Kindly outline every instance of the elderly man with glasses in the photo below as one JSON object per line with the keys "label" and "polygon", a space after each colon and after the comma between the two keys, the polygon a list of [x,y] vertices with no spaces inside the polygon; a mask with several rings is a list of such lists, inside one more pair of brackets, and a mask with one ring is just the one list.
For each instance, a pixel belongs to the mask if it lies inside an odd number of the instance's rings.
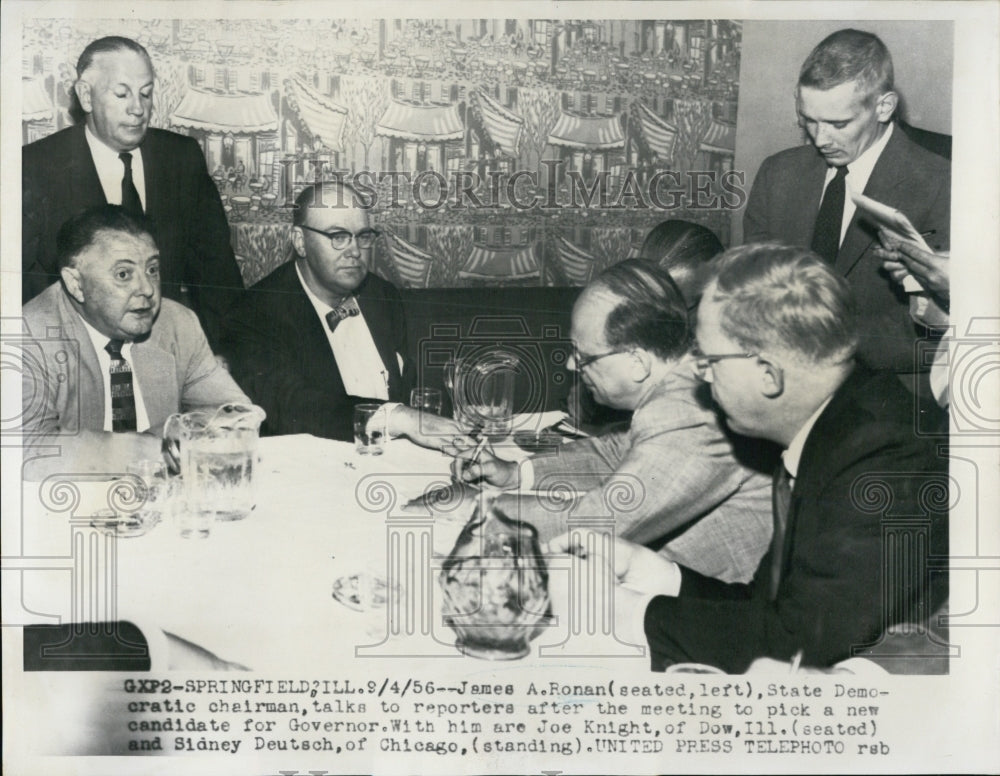
{"label": "elderly man with glasses", "polygon": [[[482,450],[475,462],[471,451],[456,458],[455,475],[466,482],[481,481],[512,492],[501,495],[495,503],[510,515],[534,523],[545,540],[565,530],[569,510],[555,510],[545,491],[570,486],[577,491],[571,510],[575,517],[604,517],[612,507],[617,532],[703,574],[729,582],[749,582],[771,537],[770,469],[777,451],[728,433],[717,416],[705,387],[697,378],[689,350],[690,332],[685,301],[668,274],[650,261],[628,260],[611,267],[585,288],[574,307],[570,323],[574,352],[570,363],[599,403],[634,412],[630,423],[591,438],[569,442],[551,454],[538,454],[520,466]],[[615,497],[631,491],[624,500]]]}
{"label": "elderly man with glasses", "polygon": [[227,323],[225,343],[233,374],[250,396],[268,412],[262,432],[271,435],[301,433],[348,441],[353,439],[352,410],[357,403],[375,401],[408,401],[414,369],[407,359],[407,331],[402,303],[396,287],[370,272],[371,249],[379,233],[370,227],[367,203],[351,186],[337,181],[307,186],[295,201],[289,260],[247,291],[246,299]]}

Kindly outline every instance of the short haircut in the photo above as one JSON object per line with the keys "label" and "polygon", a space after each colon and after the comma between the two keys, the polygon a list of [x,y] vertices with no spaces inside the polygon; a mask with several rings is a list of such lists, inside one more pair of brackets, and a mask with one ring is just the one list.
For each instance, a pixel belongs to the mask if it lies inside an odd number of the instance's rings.
{"label": "short haircut", "polygon": [[132,39],[120,36],[108,36],[91,42],[83,51],[78,59],[77,66],[77,75],[79,79],[92,64],[95,57],[100,54],[124,51],[128,50],[145,57],[147,61],[152,62],[147,50],[140,44]]}
{"label": "short haircut", "polygon": [[61,226],[58,232],[56,241],[58,268],[72,266],[77,256],[95,243],[99,233],[107,231],[123,233],[133,236],[147,236],[152,239],[150,224],[146,218],[132,215],[119,205],[102,205],[85,210],[72,217]]}
{"label": "short haircut", "polygon": [[813,363],[842,362],[852,358],[857,347],[858,335],[854,297],[845,279],[817,255],[808,249],[776,243],[759,243],[731,249],[719,257],[716,275],[705,296],[721,306],[720,316],[723,332],[747,351],[757,353],[771,349],[790,351]]}
{"label": "short haircut", "polygon": [[853,29],[843,29],[829,35],[814,48],[801,67],[798,82],[798,86],[826,90],[850,81],[858,81],[867,101],[894,89],[894,74],[891,56],[885,44],[874,34]]}
{"label": "short haircut", "polygon": [[604,271],[592,282],[591,287],[606,289],[621,300],[607,316],[604,334],[610,347],[622,349],[640,346],[664,359],[678,358],[688,351],[690,343],[690,332],[685,301],[681,292],[668,273],[654,263],[638,259],[629,259],[616,264]]}
{"label": "short haircut", "polygon": [[712,260],[724,251],[724,247],[714,232],[703,226],[689,221],[673,219],[661,222],[648,233],[640,250],[640,258],[656,262],[661,267],[669,272],[682,291],[689,306],[696,305],[710,274]]}
{"label": "short haircut", "polygon": [[[294,226],[302,226],[305,222],[309,207],[349,207],[369,210],[372,206],[371,201],[362,196],[352,185],[340,179],[307,185],[295,199],[292,216]],[[320,194],[317,202],[317,190]]]}

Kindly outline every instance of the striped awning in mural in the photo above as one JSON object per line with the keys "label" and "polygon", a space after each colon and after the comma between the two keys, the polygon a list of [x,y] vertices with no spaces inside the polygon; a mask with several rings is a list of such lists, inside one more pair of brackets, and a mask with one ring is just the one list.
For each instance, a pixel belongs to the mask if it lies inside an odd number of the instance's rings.
{"label": "striped awning in mural", "polygon": [[438,142],[463,139],[464,127],[456,105],[416,105],[393,101],[387,108],[375,126],[376,134],[419,142]]}
{"label": "striped awning in mural", "polygon": [[204,131],[212,133],[250,134],[258,132],[275,132],[278,128],[278,120],[268,95],[243,93],[233,94],[190,88],[170,116],[171,126]]}
{"label": "striped awning in mural", "polygon": [[677,135],[677,129],[652,112],[649,108],[640,103],[638,106],[640,123],[645,140],[651,151],[657,154],[661,161],[669,161],[673,158]]}
{"label": "striped awning in mural", "polygon": [[618,116],[594,117],[576,116],[563,112],[548,137],[548,143],[552,145],[591,150],[601,150],[624,147],[625,139],[621,124]]}
{"label": "striped awning in mural", "polygon": [[345,107],[339,105],[327,96],[321,94],[298,79],[292,79],[291,85],[299,118],[305,123],[311,134],[330,150],[343,152],[342,131],[348,111]]}
{"label": "striped awning in mural", "polygon": [[54,111],[51,97],[45,88],[43,79],[22,79],[22,102],[21,117],[22,121],[40,121],[50,119],[54,116]]}
{"label": "striped awning in mural", "polygon": [[513,157],[517,156],[517,147],[518,137],[524,123],[524,119],[511,111],[484,92],[478,91],[477,96],[483,121],[489,135],[505,155]]}
{"label": "striped awning in mural", "polygon": [[524,279],[539,276],[540,272],[534,244],[525,247],[508,249],[474,246],[465,264],[459,273],[459,277],[464,278],[509,280]]}
{"label": "striped awning in mural", "polygon": [[564,274],[569,282],[573,285],[584,285],[589,282],[594,273],[595,263],[595,257],[570,242],[563,237],[559,237],[557,241],[557,255]]}
{"label": "striped awning in mural", "polygon": [[392,262],[404,287],[427,288],[433,261],[433,257],[418,247],[387,231],[384,234]]}
{"label": "striped awning in mural", "polygon": [[736,127],[732,124],[713,120],[707,130],[700,143],[700,150],[710,152],[728,155],[733,155],[735,150]]}

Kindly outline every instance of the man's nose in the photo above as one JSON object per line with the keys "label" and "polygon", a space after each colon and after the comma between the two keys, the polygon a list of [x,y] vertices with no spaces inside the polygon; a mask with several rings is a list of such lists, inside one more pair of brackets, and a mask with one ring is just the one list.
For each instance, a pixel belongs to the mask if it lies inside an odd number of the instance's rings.
{"label": "man's nose", "polygon": [[351,240],[344,250],[347,255],[354,257],[360,257],[361,253],[361,250],[358,244],[358,239],[356,235],[352,236]]}
{"label": "man's nose", "polygon": [[145,108],[141,95],[135,94],[128,101],[127,106],[127,110],[130,115],[140,116],[144,114]]}
{"label": "man's nose", "polygon": [[821,124],[816,126],[815,130],[813,132],[813,144],[821,148],[826,146],[829,142],[830,138],[829,130]]}
{"label": "man's nose", "polygon": [[569,371],[578,372],[578,368],[575,353],[571,351],[567,358],[566,365],[566,369]]}
{"label": "man's nose", "polygon": [[136,293],[141,296],[150,297],[154,294],[158,285],[158,278],[155,278],[144,272],[138,273],[138,279],[136,287]]}

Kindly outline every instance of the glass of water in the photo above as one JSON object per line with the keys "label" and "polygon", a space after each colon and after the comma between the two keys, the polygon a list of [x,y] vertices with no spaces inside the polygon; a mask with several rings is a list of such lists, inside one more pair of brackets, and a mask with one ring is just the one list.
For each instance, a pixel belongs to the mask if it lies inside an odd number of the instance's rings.
{"label": "glass of water", "polygon": [[410,394],[410,407],[423,411],[429,412],[436,415],[440,415],[442,410],[442,395],[440,390],[435,388],[413,388]]}
{"label": "glass of water", "polygon": [[356,451],[362,455],[379,455],[383,453],[388,436],[386,432],[386,414],[382,409],[382,404],[357,404],[354,409],[353,422]]}

